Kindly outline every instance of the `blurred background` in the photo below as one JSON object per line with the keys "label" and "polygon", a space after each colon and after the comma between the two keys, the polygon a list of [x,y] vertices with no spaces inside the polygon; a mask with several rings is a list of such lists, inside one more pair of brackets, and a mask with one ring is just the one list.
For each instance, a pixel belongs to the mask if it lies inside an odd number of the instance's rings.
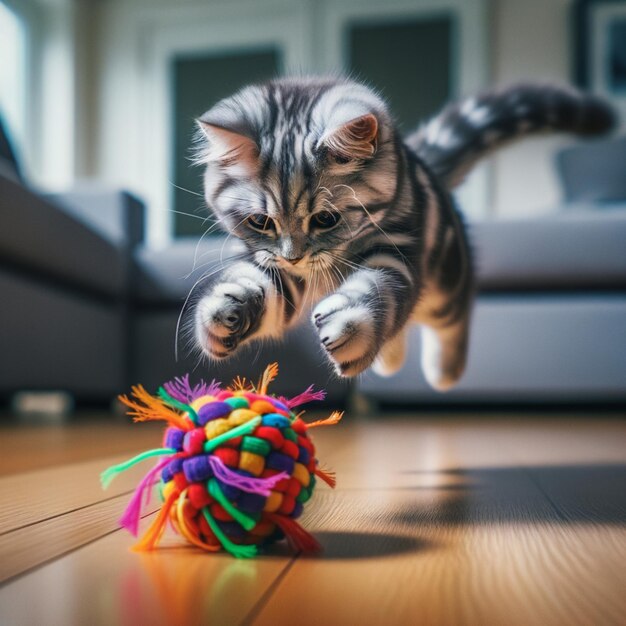
{"label": "blurred background", "polygon": [[188,294],[201,292],[203,275],[234,248],[217,232],[203,235],[210,225],[202,200],[201,172],[188,162],[194,119],[220,99],[248,83],[283,74],[341,72],[366,81],[386,95],[402,129],[409,132],[449,100],[487,87],[528,79],[572,83],[610,99],[626,120],[626,2],[609,0],[193,0],[1,0],[0,13],[0,399],[33,401],[32,392],[62,391],[77,402],[105,402],[137,381],[151,389],[167,378],[194,369],[194,375],[227,379],[234,373],[253,374],[277,358],[287,373],[281,381],[286,393],[312,381],[329,388],[331,402],[361,402],[362,406],[526,404],[623,403],[626,396],[626,145],[623,134],[583,143],[571,137],[534,138],[508,148],[480,166],[459,192],[459,205],[466,217],[476,253],[479,287],[468,371],[458,389],[443,395],[429,390],[419,370],[419,333],[412,333],[410,358],[401,373],[388,381],[369,374],[351,384],[335,380],[309,332],[304,328],[280,346],[254,347],[224,367],[209,366],[185,349],[185,315],[179,318]]}

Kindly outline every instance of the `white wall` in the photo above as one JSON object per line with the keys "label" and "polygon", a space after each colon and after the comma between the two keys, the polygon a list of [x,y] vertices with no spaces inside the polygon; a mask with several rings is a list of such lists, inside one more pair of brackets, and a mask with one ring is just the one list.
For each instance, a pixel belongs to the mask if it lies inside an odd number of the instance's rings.
{"label": "white wall", "polygon": [[[492,74],[494,83],[502,85],[516,81],[532,79],[565,82],[570,80],[569,19],[571,0],[494,0],[492,7]],[[508,148],[494,157],[492,161],[492,201],[491,214],[500,217],[517,217],[544,214],[558,209],[561,194],[553,163],[555,150],[576,140],[560,136],[556,137],[529,139]]]}

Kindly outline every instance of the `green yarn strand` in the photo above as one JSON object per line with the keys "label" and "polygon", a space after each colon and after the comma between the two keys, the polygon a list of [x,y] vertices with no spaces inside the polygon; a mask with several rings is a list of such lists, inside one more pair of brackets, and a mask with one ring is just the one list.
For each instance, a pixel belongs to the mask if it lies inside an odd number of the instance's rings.
{"label": "green yarn strand", "polygon": [[199,418],[196,411],[189,405],[184,403],[177,400],[167,393],[167,392],[163,387],[159,387],[157,394],[161,399],[172,407],[183,411],[187,413],[191,420],[197,425],[199,422]]}
{"label": "green yarn strand", "polygon": [[100,476],[100,479],[103,489],[106,489],[117,475],[127,470],[146,459],[158,456],[172,455],[178,452],[174,449],[168,448],[160,448],[146,451],[122,463],[110,467],[103,471]]}
{"label": "green yarn strand", "polygon": [[238,545],[229,540],[227,536],[223,532],[213,518],[206,507],[202,509],[203,516],[204,516],[212,531],[218,539],[223,547],[235,557],[238,558],[254,558],[258,552],[256,545]]}
{"label": "green yarn strand", "polygon": [[256,417],[247,422],[224,433],[208,441],[204,445],[204,450],[207,454],[221,445],[226,441],[230,439],[249,434],[260,424],[262,420],[261,417]]}
{"label": "green yarn strand", "polygon": [[239,510],[226,498],[215,479],[208,480],[208,491],[211,496],[216,499],[223,508],[246,530],[249,531],[256,526],[256,520],[250,517]]}

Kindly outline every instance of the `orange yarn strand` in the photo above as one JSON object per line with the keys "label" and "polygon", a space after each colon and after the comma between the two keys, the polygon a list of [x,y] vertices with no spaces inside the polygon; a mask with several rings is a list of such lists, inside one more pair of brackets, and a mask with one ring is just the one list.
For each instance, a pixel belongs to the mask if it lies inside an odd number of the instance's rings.
{"label": "orange yarn strand", "polygon": [[275,362],[267,366],[257,386],[256,392],[263,395],[267,394],[267,389],[269,385],[278,375],[279,369],[278,364],[279,363]]}
{"label": "orange yarn strand", "polygon": [[242,391],[251,390],[252,386],[247,381],[246,377],[237,376],[232,382],[228,389],[229,390],[234,392],[238,391]]}
{"label": "orange yarn strand", "polygon": [[158,543],[164,531],[169,514],[169,512],[179,495],[176,491],[172,491],[169,495],[156,517],[146,532],[137,544],[132,547],[133,551],[148,551],[154,549]]}
{"label": "orange yarn strand", "polygon": [[189,430],[194,426],[187,418],[171,409],[159,398],[148,393],[142,385],[132,386],[132,394],[137,400],[133,400],[124,395],[118,396],[118,399],[131,410],[127,413],[133,417],[135,422],[163,420],[168,422],[170,425],[175,426],[184,430]]}
{"label": "orange yarn strand", "polygon": [[329,417],[322,420],[320,420],[307,424],[307,429],[316,427],[321,426],[336,425],[342,418],[345,412],[334,411]]}

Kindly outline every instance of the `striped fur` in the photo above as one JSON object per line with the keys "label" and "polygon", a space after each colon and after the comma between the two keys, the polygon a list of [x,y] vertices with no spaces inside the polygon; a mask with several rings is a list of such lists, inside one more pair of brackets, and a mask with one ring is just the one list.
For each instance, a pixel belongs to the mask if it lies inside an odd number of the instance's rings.
{"label": "striped fur", "polygon": [[224,229],[247,244],[247,257],[228,266],[213,281],[195,306],[195,340],[207,355],[218,360],[229,356],[242,345],[261,338],[278,338],[310,311],[321,345],[339,375],[354,376],[373,365],[378,372],[391,375],[404,362],[406,330],[411,322],[423,325],[422,369],[431,386],[445,390],[461,378],[465,365],[473,290],[472,264],[464,229],[449,192],[479,158],[502,143],[531,132],[553,130],[590,134],[609,129],[613,115],[602,102],[563,88],[527,85],[482,95],[451,106],[405,141],[397,134],[384,101],[372,90],[347,80],[316,79],[284,79],[246,88],[216,105],[201,117],[198,159],[205,167],[205,200]]}

